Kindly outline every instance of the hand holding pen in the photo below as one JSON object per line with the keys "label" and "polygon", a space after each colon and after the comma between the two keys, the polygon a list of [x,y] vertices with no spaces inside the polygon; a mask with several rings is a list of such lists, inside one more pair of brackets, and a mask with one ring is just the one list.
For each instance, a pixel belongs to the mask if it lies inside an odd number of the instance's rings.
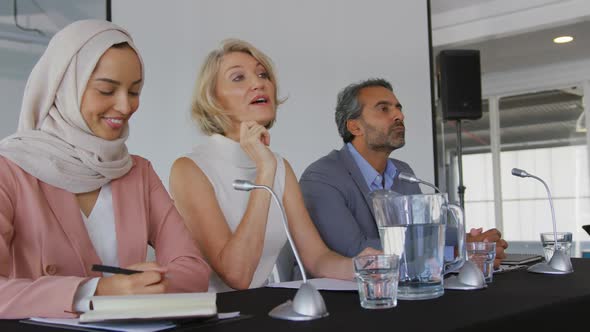
{"label": "hand holding pen", "polygon": [[95,295],[119,295],[142,294],[150,294],[165,293],[168,286],[168,281],[165,274],[168,270],[153,262],[146,262],[132,265],[126,268],[111,267],[99,265],[94,265],[92,269],[100,272],[117,273],[114,275],[100,278],[96,290]]}

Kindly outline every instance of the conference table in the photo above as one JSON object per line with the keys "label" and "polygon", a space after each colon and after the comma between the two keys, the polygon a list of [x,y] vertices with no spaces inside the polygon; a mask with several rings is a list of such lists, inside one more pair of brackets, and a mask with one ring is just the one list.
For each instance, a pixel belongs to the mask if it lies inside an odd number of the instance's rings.
{"label": "conference table", "polygon": [[[321,291],[329,313],[328,317],[310,321],[296,322],[273,319],[267,313],[276,306],[292,298],[297,290],[280,288],[261,288],[217,294],[218,312],[240,311],[243,319],[205,324],[198,322],[189,323],[168,331],[374,331],[381,331],[494,331],[538,328],[544,331],[551,328],[578,327],[586,331],[590,317],[590,259],[572,258],[574,272],[566,275],[552,275],[529,273],[526,269],[516,270],[494,275],[494,280],[486,289],[471,291],[446,291],[443,296],[435,299],[415,301],[399,301],[396,308],[377,310],[368,310],[360,307],[357,293],[349,291]],[[60,331],[60,329],[25,324],[12,320],[0,320],[0,331]]]}

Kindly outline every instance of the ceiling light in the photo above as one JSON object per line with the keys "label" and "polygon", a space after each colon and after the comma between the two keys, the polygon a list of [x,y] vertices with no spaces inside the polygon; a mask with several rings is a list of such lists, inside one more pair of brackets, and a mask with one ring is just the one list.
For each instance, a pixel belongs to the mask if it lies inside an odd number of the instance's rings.
{"label": "ceiling light", "polygon": [[560,36],[553,39],[553,42],[559,44],[568,43],[572,41],[573,41],[574,38],[571,36]]}

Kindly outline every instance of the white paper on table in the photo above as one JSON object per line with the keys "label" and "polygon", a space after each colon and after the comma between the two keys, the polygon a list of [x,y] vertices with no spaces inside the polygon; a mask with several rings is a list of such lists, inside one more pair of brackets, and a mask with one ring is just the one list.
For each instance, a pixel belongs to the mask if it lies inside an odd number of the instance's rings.
{"label": "white paper on table", "polygon": [[[131,322],[111,322],[89,323],[80,323],[78,318],[65,319],[55,318],[48,318],[32,317],[27,320],[23,320],[20,322],[57,327],[62,326],[69,326],[74,329],[83,330],[96,329],[96,328],[110,331],[131,332],[155,332],[165,330],[175,327],[177,325],[170,321],[145,321],[141,322],[137,321]],[[235,312],[218,313],[216,317],[220,320],[235,318],[240,316],[240,311]]]}
{"label": "white paper on table", "polygon": [[135,322],[114,322],[92,323],[79,323],[79,318],[73,318],[69,319],[65,318],[62,319],[58,318],[47,318],[31,317],[29,321],[50,325],[61,325],[81,328],[82,329],[86,328],[89,329],[96,328],[111,331],[136,332],[154,332],[169,329],[175,327],[176,325],[169,321]]}
{"label": "white paper on table", "polygon": [[[316,289],[320,290],[343,291],[358,291],[358,287],[356,281],[351,281],[335,279],[327,278],[316,278],[314,279],[308,279],[308,283],[311,283]],[[293,281],[277,283],[267,285],[266,287],[279,288],[285,288],[298,289],[304,281],[302,280]]]}

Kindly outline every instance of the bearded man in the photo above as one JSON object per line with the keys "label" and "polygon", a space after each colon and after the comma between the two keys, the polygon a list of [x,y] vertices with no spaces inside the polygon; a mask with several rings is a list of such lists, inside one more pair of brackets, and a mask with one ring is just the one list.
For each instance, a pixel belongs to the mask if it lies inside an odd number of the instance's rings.
{"label": "bearded man", "polygon": [[[299,180],[307,209],[323,240],[332,250],[349,257],[354,257],[368,247],[381,250],[381,244],[369,197],[371,191],[381,189],[390,189],[402,195],[421,194],[418,184],[405,182],[398,178],[400,172],[414,174],[408,163],[388,157],[393,151],[404,146],[405,142],[404,116],[401,104],[393,92],[391,84],[383,79],[370,79],[347,86],[338,95],[335,117],[339,133],[345,144],[340,150],[335,150],[311,164],[304,172]],[[497,242],[496,266],[500,264],[501,259],[505,257],[504,250],[508,246],[497,229],[491,229],[485,232],[478,229],[470,232],[467,236],[467,241],[490,241]]]}

